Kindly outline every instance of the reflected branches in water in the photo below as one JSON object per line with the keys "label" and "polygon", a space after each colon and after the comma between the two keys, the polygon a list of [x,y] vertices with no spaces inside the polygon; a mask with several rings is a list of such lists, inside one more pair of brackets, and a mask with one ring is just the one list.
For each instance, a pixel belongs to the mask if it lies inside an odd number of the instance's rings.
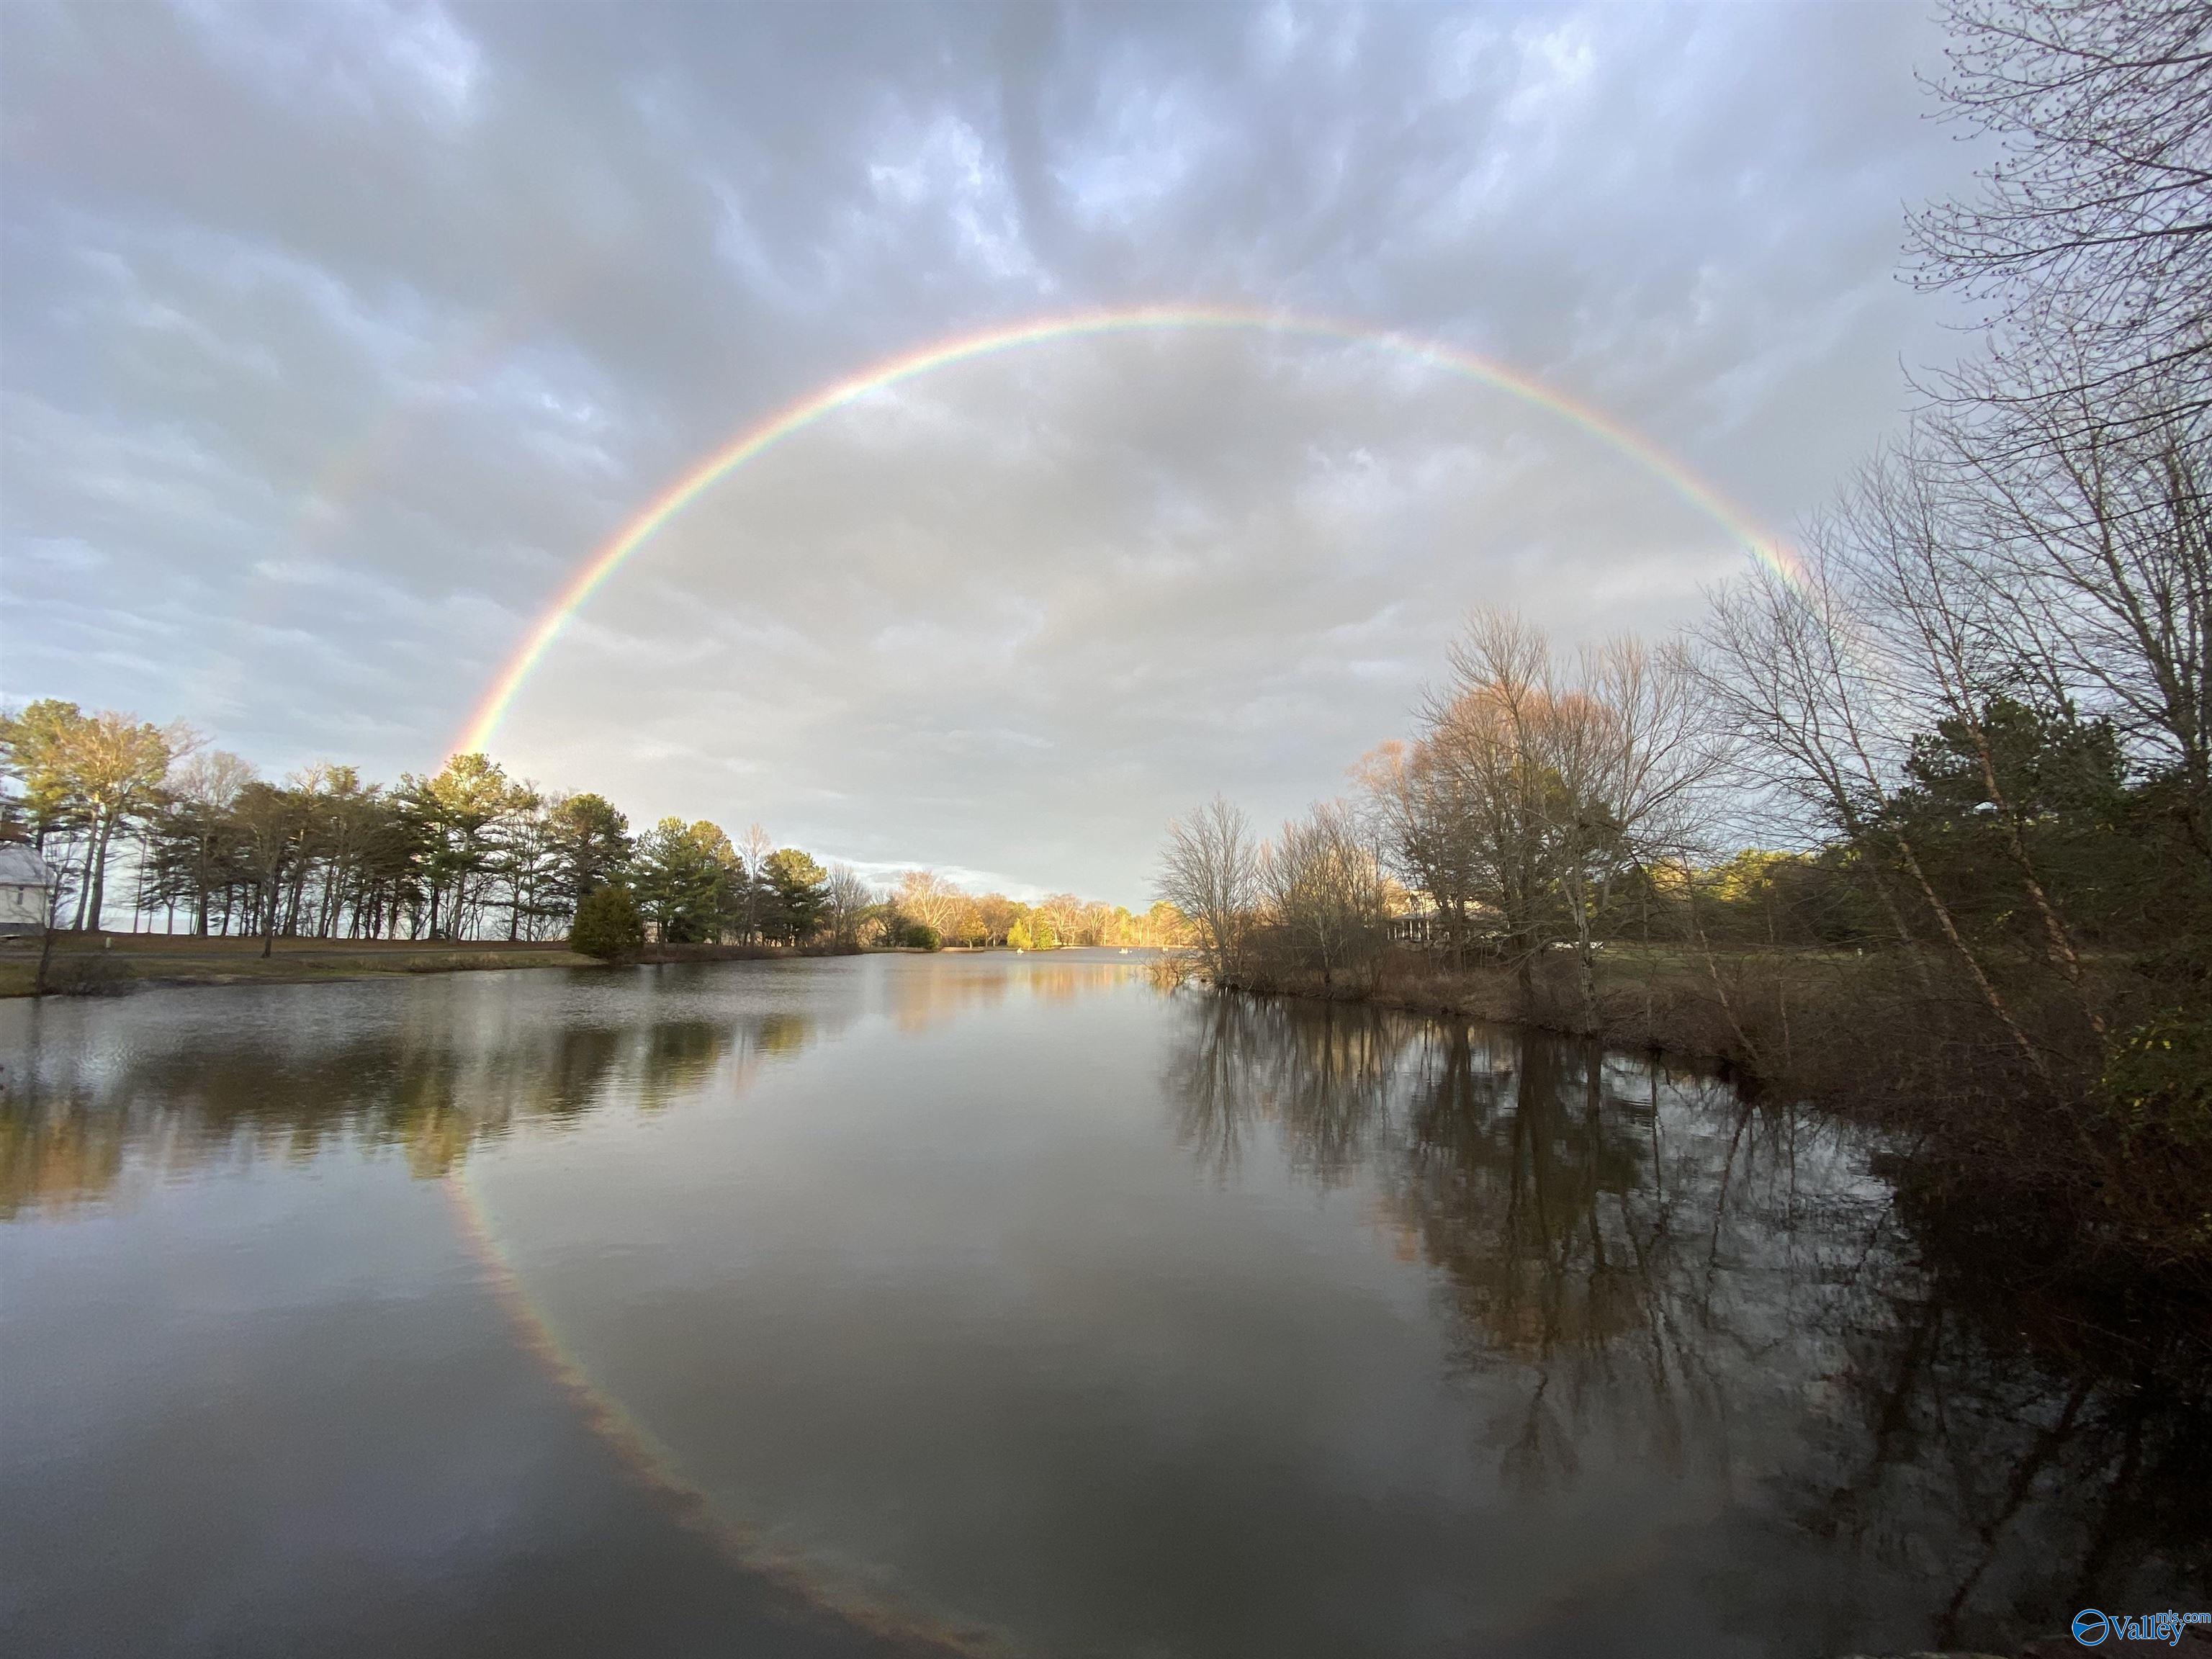
{"label": "reflected branches in water", "polygon": [[1906,1178],[1895,1200],[1906,1248],[1870,1256],[1853,1300],[1835,1304],[1829,1333],[1844,1355],[1796,1458],[1773,1486],[1796,1526],[1929,1586],[1932,1641],[1944,1646],[2003,1645],[2026,1625],[2057,1627],[2078,1606],[2165,1605],[2179,1587],[2212,1583],[2212,1345],[2203,1309],[2063,1261],[2058,1235],[1955,1192],[1937,1206]]}
{"label": "reflected branches in water", "polygon": [[1164,1091],[1175,1113],[1177,1140],[1224,1181],[1237,1172],[1251,1135],[1260,1125],[1274,1125],[1299,1171],[1324,1188],[1342,1186],[1374,1153],[1369,1139],[1382,1124],[1397,1049],[1383,1026],[1389,1017],[1375,1011],[1324,1005],[1313,1008],[1231,993],[1182,993],[1188,1024],[1170,1060]]}
{"label": "reflected branches in water", "polygon": [[885,971],[879,982],[885,1008],[902,1033],[916,1036],[964,1015],[996,1009],[1013,998],[1061,1005],[1145,974],[1152,958],[1121,961],[1082,957],[1055,960],[1054,953],[1014,956],[999,952],[891,957],[882,960]]}
{"label": "reflected branches in water", "polygon": [[[2201,1312],[2142,1306],[2025,1266],[2034,1247],[2017,1217],[1976,1216],[1876,1176],[1884,1149],[1871,1132],[1827,1116],[1748,1103],[1719,1084],[1571,1040],[1364,1008],[1201,994],[1187,997],[1164,1081],[1181,1142],[1217,1179],[1228,1180],[1267,1138],[1292,1171],[1322,1190],[1363,1180],[1400,1256],[1431,1270],[1457,1372],[1484,1405],[1484,1455],[1510,1486],[1528,1495],[1592,1478],[1593,1463],[1697,1483],[1741,1548],[1713,1567],[1755,1631],[1801,1617],[1813,1652],[1821,1627],[1864,1630],[1854,1597],[1880,1575],[1923,1612],[1893,1645],[2004,1645],[2059,1625],[2072,1607],[2131,1595],[2146,1604],[2212,1577],[2212,1361]],[[1767,1571],[1792,1554],[1826,1563],[1802,1575]],[[1822,1607],[1765,1605],[1805,1594],[1822,1583]]]}
{"label": "reflected branches in water", "polygon": [[871,980],[831,969],[791,974],[775,964],[662,966],[622,975],[453,976],[409,983],[160,994],[112,1002],[41,1001],[7,1009],[0,1047],[0,1217],[106,1202],[134,1169],[171,1175],[269,1157],[305,1162],[340,1143],[399,1149],[419,1176],[444,1175],[477,1144],[526,1125],[556,1131],[614,1103],[648,1114],[706,1095],[737,1093],[767,1060],[793,1057],[873,1011],[910,1035],[1018,995],[1058,1003],[1126,980],[1131,969],[1102,961],[1039,963],[1009,973],[1005,958],[884,960]]}
{"label": "reflected branches in water", "polygon": [[218,1022],[132,1018],[130,1006],[103,1010],[107,1023],[94,1042],[68,1018],[74,1009],[38,1010],[8,1057],[7,1092],[0,1100],[0,1219],[26,1210],[56,1211],[108,1200],[132,1166],[166,1176],[270,1158],[303,1163],[338,1145],[398,1149],[416,1176],[444,1176],[477,1144],[526,1125],[556,1131],[615,1103],[648,1114],[706,1094],[727,1095],[743,1089],[766,1060],[796,1054],[824,1032],[823,1018],[799,1009],[775,1009],[713,1016],[683,1000],[661,1012],[650,1003],[420,999],[384,1018]]}

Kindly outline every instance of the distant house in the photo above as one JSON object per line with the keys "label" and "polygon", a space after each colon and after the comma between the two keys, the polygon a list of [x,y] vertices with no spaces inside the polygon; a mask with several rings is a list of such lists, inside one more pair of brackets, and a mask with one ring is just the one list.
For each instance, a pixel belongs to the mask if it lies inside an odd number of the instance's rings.
{"label": "distant house", "polygon": [[56,878],[52,868],[33,848],[19,843],[0,844],[0,936],[38,936],[46,933],[49,914],[49,896]]}
{"label": "distant house", "polygon": [[1393,943],[1427,950],[1449,948],[1454,943],[1482,950],[1495,948],[1503,938],[1498,914],[1486,905],[1473,902],[1466,907],[1464,920],[1455,930],[1451,917],[1441,911],[1427,894],[1415,891],[1401,894],[1387,923],[1387,936]]}

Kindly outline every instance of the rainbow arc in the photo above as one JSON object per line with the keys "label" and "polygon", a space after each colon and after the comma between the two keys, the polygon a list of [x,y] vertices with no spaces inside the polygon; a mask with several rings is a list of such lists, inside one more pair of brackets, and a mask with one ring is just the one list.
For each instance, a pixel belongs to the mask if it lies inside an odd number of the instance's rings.
{"label": "rainbow arc", "polygon": [[1796,556],[1755,520],[1649,439],[1611,416],[1505,364],[1448,344],[1348,322],[1231,307],[1172,306],[1082,312],[1005,325],[928,343],[883,361],[792,402],[745,428],[696,462],[582,562],[549,603],[488,686],[452,745],[456,753],[487,748],[519,693],[574,616],[623,565],[665,526],[726,477],[801,431],[866,396],[949,366],[1049,343],[1103,336],[1198,330],[1237,331],[1384,349],[1494,388],[1600,441],[1658,479],[1791,583],[1803,587],[1806,575]]}

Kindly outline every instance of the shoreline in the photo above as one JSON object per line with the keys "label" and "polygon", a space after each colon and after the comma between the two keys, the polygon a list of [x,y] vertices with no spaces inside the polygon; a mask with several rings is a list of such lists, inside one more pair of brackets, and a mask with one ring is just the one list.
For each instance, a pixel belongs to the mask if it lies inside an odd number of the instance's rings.
{"label": "shoreline", "polygon": [[[700,944],[653,945],[612,962],[577,953],[563,941],[315,939],[280,938],[266,958],[258,937],[87,932],[57,933],[44,993],[34,990],[40,946],[27,939],[0,945],[0,999],[125,995],[138,990],[248,985],[336,983],[402,975],[551,969],[592,969],[880,954],[965,956],[1009,952],[1004,946],[948,946],[933,953],[915,947],[829,945]],[[1129,947],[1155,954],[1158,947]]]}
{"label": "shoreline", "polygon": [[404,975],[550,969],[589,969],[692,962],[765,959],[854,953],[842,947],[701,945],[655,945],[614,964],[575,952],[564,941],[316,939],[279,938],[265,958],[259,938],[86,932],[57,934],[43,994],[34,989],[40,946],[29,941],[12,942],[0,951],[0,999],[115,995],[146,989],[272,984],[333,983]]}
{"label": "shoreline", "polygon": [[[1449,969],[1399,954],[1386,959],[1371,979],[1321,983],[1309,975],[1289,979],[1251,975],[1223,981],[1217,988],[1246,994],[1278,996],[1533,1029],[1565,1038],[1592,1041],[1611,1048],[1644,1053],[1721,1075],[1749,1094],[1772,1081],[1740,1033],[1729,1030],[1699,985],[1626,973],[1617,960],[1601,970],[1600,1022],[1589,1030],[1573,992],[1547,964],[1524,986],[1516,969],[1483,963]],[[1194,970],[1192,978],[1212,984]]]}
{"label": "shoreline", "polygon": [[13,942],[0,953],[0,998],[70,997],[122,994],[142,989],[258,984],[334,982],[405,975],[591,965],[562,943],[279,939],[265,958],[258,938],[83,932],[56,935],[43,994],[35,989],[40,945],[29,940]]}

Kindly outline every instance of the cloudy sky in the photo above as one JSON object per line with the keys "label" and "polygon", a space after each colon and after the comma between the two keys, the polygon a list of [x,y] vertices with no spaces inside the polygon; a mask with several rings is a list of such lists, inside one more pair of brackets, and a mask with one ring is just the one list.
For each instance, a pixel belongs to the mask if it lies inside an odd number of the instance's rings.
{"label": "cloudy sky", "polygon": [[[1650,438],[1746,514],[1784,531],[1909,404],[1901,368],[1955,356],[1954,317],[1896,277],[1905,206],[1961,187],[1973,156],[1932,120],[1914,74],[1940,68],[1941,34],[1919,7],[1335,8],[939,6],[0,6],[0,691],[189,720],[272,772],[333,757],[386,778],[434,765],[563,581],[699,458],[782,405],[902,352],[986,327],[1108,307],[1218,305],[1340,319],[1488,356]],[[609,794],[636,818],[705,816],[872,866],[926,862],[991,883],[1143,902],[1163,819],[1219,787],[1269,820],[1342,788],[1345,767],[1406,719],[1470,605],[1517,605],[1569,640],[1680,624],[1745,548],[1650,467],[1568,420],[1388,345],[1253,331],[1175,329],[1051,341],[951,365],[860,398],[730,475],[635,554],[555,642],[490,744],[511,771]]]}

